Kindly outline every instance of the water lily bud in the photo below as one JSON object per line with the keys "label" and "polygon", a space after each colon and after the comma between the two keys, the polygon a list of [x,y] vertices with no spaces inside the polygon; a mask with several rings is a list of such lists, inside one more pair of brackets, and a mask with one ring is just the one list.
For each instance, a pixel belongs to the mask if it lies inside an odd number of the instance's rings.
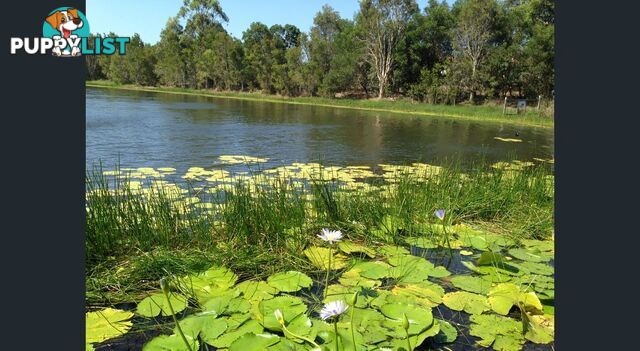
{"label": "water lily bud", "polygon": [[163,293],[168,294],[169,292],[169,283],[165,278],[161,278],[160,281],[160,286],[163,292]]}
{"label": "water lily bud", "polygon": [[358,291],[356,291],[352,296],[351,300],[350,301],[351,306],[354,306],[354,308],[357,301],[358,295]]}
{"label": "water lily bud", "polygon": [[277,320],[281,326],[285,324],[284,316],[280,309],[276,309],[274,312],[274,315]]}
{"label": "water lily bud", "polygon": [[406,330],[408,330],[410,325],[409,321],[406,315],[406,314],[403,313],[402,323],[402,327]]}

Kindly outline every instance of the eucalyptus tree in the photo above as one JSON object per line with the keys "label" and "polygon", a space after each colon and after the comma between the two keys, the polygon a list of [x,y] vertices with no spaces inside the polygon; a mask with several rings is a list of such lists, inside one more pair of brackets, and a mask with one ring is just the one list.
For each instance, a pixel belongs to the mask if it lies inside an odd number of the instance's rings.
{"label": "eucalyptus tree", "polygon": [[487,54],[490,45],[493,38],[496,19],[499,15],[498,3],[494,0],[465,0],[456,3],[457,9],[457,25],[454,31],[454,45],[458,52],[469,61],[470,68],[469,87],[469,101],[473,102],[476,89],[480,88],[478,76],[478,70]]}
{"label": "eucalyptus tree", "polygon": [[419,10],[415,0],[361,0],[360,9],[356,17],[356,21],[361,30],[361,41],[365,51],[365,56],[373,69],[377,78],[378,88],[378,99],[382,98],[394,67],[395,51],[405,32],[410,18]]}

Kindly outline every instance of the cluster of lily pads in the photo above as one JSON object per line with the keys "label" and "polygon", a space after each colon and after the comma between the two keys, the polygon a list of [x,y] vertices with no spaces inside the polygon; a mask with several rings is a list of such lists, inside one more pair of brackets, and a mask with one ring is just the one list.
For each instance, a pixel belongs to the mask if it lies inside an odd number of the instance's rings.
{"label": "cluster of lily pads", "polygon": [[[135,168],[125,168],[103,171],[102,175],[112,177],[120,185],[108,188],[102,187],[87,188],[87,199],[106,191],[114,195],[125,189],[131,194],[151,199],[161,194],[166,198],[174,199],[172,208],[180,214],[197,213],[205,217],[219,210],[226,205],[216,200],[222,196],[238,192],[238,186],[251,190],[278,187],[285,178],[289,187],[304,193],[308,200],[312,200],[313,196],[308,185],[312,182],[332,182],[340,185],[340,192],[351,192],[355,191],[382,197],[393,194],[400,182],[408,177],[415,179],[428,179],[444,172],[442,167],[424,163],[414,163],[407,165],[380,164],[375,167],[367,166],[325,166],[318,163],[297,163],[253,172],[247,171],[232,171],[220,168],[232,165],[244,164],[247,168],[251,164],[267,162],[267,158],[244,156],[223,155],[219,157],[217,165],[211,168],[191,167],[182,175],[178,174],[176,169],[168,167],[154,168],[147,167]],[[535,165],[535,162],[515,160],[511,162],[495,162],[491,167],[504,171],[503,177],[512,177],[518,172]],[[546,178],[551,188],[555,178],[550,174]],[[464,182],[465,174],[460,174],[460,187]],[[535,159],[539,163],[547,163],[551,160]],[[183,185],[184,180],[188,181],[189,187]]]}
{"label": "cluster of lily pads", "polygon": [[[205,272],[162,280],[161,289],[138,302],[134,312],[109,308],[87,313],[87,350],[93,350],[96,345],[135,331],[134,316],[151,319],[171,317],[174,325],[173,334],[156,336],[144,345],[144,351],[166,350],[185,351],[201,350],[205,345],[218,350],[242,351],[263,350],[419,350],[428,345],[453,345],[471,339],[479,348],[490,347],[498,351],[520,351],[526,342],[551,344],[554,336],[554,296],[553,241],[525,240],[518,242],[504,236],[476,229],[464,224],[445,225],[445,211],[436,211],[437,221],[427,229],[436,236],[416,235],[394,245],[367,246],[348,240],[341,232],[324,229],[318,236],[318,244],[304,249],[304,255],[316,269],[308,272],[289,271],[273,274],[265,280],[243,279],[225,267],[213,267]],[[375,235],[388,236],[402,230],[393,218],[388,218]],[[468,316],[467,325],[446,318],[443,310]],[[448,266],[453,262],[459,263],[459,267]]]}

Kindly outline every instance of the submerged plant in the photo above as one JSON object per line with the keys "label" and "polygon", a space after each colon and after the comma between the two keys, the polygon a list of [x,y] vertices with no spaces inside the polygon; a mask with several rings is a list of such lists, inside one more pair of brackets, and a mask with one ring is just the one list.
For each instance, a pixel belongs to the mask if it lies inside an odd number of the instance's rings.
{"label": "submerged plant", "polygon": [[329,278],[332,267],[331,266],[331,260],[332,254],[333,244],[341,240],[343,235],[341,231],[337,230],[330,230],[326,228],[323,228],[321,234],[317,236],[324,241],[329,243],[329,258],[327,270],[325,280],[324,292],[323,296],[326,300],[329,283]]}

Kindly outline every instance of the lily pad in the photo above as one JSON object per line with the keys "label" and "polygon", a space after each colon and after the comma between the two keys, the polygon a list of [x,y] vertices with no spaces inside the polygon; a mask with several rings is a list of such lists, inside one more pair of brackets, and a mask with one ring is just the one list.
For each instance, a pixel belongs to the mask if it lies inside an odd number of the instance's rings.
{"label": "lily pad", "polygon": [[430,249],[439,248],[437,247],[441,246],[434,242],[434,240],[428,237],[413,237],[409,238],[406,238],[405,241],[410,245],[414,247],[426,249]]}
{"label": "lily pad", "polygon": [[279,310],[283,313],[285,322],[289,323],[297,316],[307,311],[307,307],[299,297],[285,295],[283,296],[279,296],[269,300],[263,300],[258,305],[258,311],[259,315],[257,316],[262,325],[267,329],[275,331],[281,331],[280,325],[274,314],[275,310]]}
{"label": "lily pad", "polygon": [[310,288],[313,283],[312,279],[305,274],[297,271],[287,271],[289,272],[277,273],[268,277],[267,282],[269,285],[283,292],[295,292],[300,290],[304,288]]}
{"label": "lily pad", "polygon": [[457,329],[447,321],[439,319],[436,320],[440,327],[439,333],[434,337],[434,341],[441,344],[449,343],[453,343],[457,339],[458,335]]}
{"label": "lily pad", "polygon": [[423,282],[411,284],[398,285],[393,288],[391,292],[395,295],[404,296],[411,296],[417,299],[418,303],[427,307],[434,307],[442,303],[442,298],[444,295],[444,290],[441,286],[430,282],[427,281]]}
{"label": "lily pad", "polygon": [[545,252],[533,249],[528,250],[523,248],[513,248],[508,251],[510,255],[514,257],[525,261],[534,262],[547,262],[553,258],[553,253]]}
{"label": "lily pad", "polygon": [[181,336],[175,334],[171,335],[161,335],[154,338],[146,344],[144,346],[142,350],[145,351],[191,351],[199,349],[199,344],[198,340],[186,335],[185,336],[189,345],[187,346]]}
{"label": "lily pad", "polygon": [[485,296],[464,291],[459,291],[455,292],[451,292],[444,295],[442,299],[444,304],[451,309],[457,311],[464,311],[473,315],[480,314],[490,309],[490,307]]}
{"label": "lily pad", "polygon": [[493,265],[501,263],[505,261],[504,257],[498,253],[492,252],[483,252],[477,261],[477,265],[480,266]]}
{"label": "lily pad", "polygon": [[229,351],[261,351],[268,347],[277,343],[280,341],[280,337],[276,335],[263,333],[259,334],[253,333],[247,333],[234,341],[229,347]]}
{"label": "lily pad", "polygon": [[86,344],[99,343],[112,338],[117,337],[126,333],[130,330],[133,324],[131,320],[134,314],[132,312],[109,308],[98,311],[86,313]]}
{"label": "lily pad", "polygon": [[346,254],[361,253],[371,258],[374,258],[376,254],[374,250],[365,246],[354,243],[350,241],[343,241],[338,243],[339,249]]}
{"label": "lily pad", "polygon": [[[181,328],[184,333],[196,339],[202,332],[203,338],[211,339],[215,339],[227,330],[228,325],[226,319],[217,318],[213,315],[203,313],[187,317],[179,322]],[[178,332],[177,328],[173,328],[176,335]]]}
{"label": "lily pad", "polygon": [[[409,327],[408,331],[409,335],[416,335],[429,328],[433,325],[434,321],[431,309],[419,306],[409,304],[397,303],[389,303],[391,304],[386,304],[380,307],[381,313],[395,322],[394,324],[402,323],[405,315],[409,322]],[[388,323],[384,325],[389,325]]]}
{"label": "lily pad", "polygon": [[470,319],[472,323],[469,330],[469,334],[481,338],[477,343],[481,346],[486,347],[492,347],[497,351],[519,351],[522,347],[525,341],[522,331],[522,323],[513,319],[496,315],[487,314],[485,315],[472,315]]}
{"label": "lily pad", "polygon": [[344,272],[339,279],[340,284],[346,286],[371,288],[376,287],[381,285],[381,282],[378,280],[365,278],[360,275],[359,271],[351,269],[351,270]]}
{"label": "lily pad", "polygon": [[236,289],[240,291],[247,300],[256,301],[261,301],[265,299],[269,299],[278,293],[278,290],[267,283],[263,281],[244,281],[236,286]]}
{"label": "lily pad", "polygon": [[379,261],[369,261],[358,263],[352,267],[350,271],[355,271],[361,276],[370,279],[379,279],[384,278],[389,276],[390,272],[389,273],[390,266],[386,263]]}
{"label": "lily pad", "polygon": [[464,290],[470,292],[484,295],[488,294],[491,287],[491,283],[476,276],[462,275],[452,276],[450,281],[456,288]]}
{"label": "lily pad", "polygon": [[347,260],[345,256],[332,250],[328,248],[320,247],[311,247],[303,251],[305,256],[309,259],[314,266],[322,270],[326,270],[329,269],[329,263],[331,270],[335,270],[345,268],[347,264]]}
{"label": "lily pad", "polygon": [[537,296],[532,292],[523,292],[517,285],[510,283],[503,283],[493,287],[489,293],[488,300],[491,307],[496,313],[506,316],[514,305],[521,306],[527,311],[538,312],[536,313],[542,312],[543,307]]}
{"label": "lily pad", "polygon": [[155,317],[161,314],[164,316],[172,316],[171,309],[172,308],[174,313],[178,313],[184,310],[187,305],[187,300],[184,296],[173,293],[169,293],[169,298],[168,302],[167,299],[163,293],[157,293],[143,299],[137,306],[137,313],[145,317]]}
{"label": "lily pad", "polygon": [[555,272],[554,267],[544,263],[540,263],[527,261],[525,261],[518,263],[514,263],[513,265],[527,272],[535,274],[546,275],[553,275]]}
{"label": "lily pad", "polygon": [[248,333],[253,333],[258,334],[263,332],[264,330],[261,324],[257,321],[253,320],[249,320],[234,330],[228,330],[220,336],[214,339],[204,338],[203,339],[206,343],[217,348],[227,348],[236,340],[242,336]]}
{"label": "lily pad", "polygon": [[527,324],[525,336],[526,339],[538,344],[548,344],[554,340],[554,317],[551,315],[533,315],[527,317]]}

